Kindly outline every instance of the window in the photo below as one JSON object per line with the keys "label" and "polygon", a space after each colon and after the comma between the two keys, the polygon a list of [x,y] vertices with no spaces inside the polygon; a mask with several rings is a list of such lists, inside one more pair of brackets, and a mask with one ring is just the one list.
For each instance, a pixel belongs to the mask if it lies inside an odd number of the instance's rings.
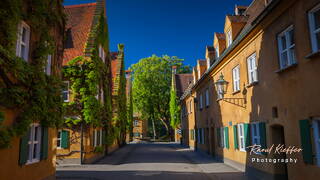
{"label": "window", "polygon": [[280,69],[283,69],[290,66],[294,64],[296,64],[296,59],[294,50],[295,44],[294,39],[294,35],[293,26],[291,26],[278,35],[278,41],[279,55],[280,65]]}
{"label": "window", "polygon": [[62,95],[64,102],[69,102],[69,81],[64,81],[63,84],[62,91]]}
{"label": "window", "polygon": [[57,148],[61,148],[62,146],[61,147],[62,141],[62,132],[63,131],[59,130],[57,136]]}
{"label": "window", "polygon": [[261,145],[260,138],[260,136],[259,123],[252,123],[251,126],[252,143],[254,145]]}
{"label": "window", "polygon": [[218,44],[215,48],[215,55],[217,59],[219,56],[219,46]]}
{"label": "window", "polygon": [[99,56],[105,63],[105,53],[103,48],[100,44],[99,46]]}
{"label": "window", "polygon": [[197,138],[198,142],[196,143],[201,144],[203,144],[203,139],[204,137],[203,132],[203,128],[198,128]]}
{"label": "window", "polygon": [[39,162],[40,160],[40,153],[41,147],[40,149],[41,143],[40,145],[41,139],[41,128],[39,124],[34,123],[32,124],[31,124],[29,133],[28,150],[28,156],[27,165],[28,163],[32,163]]}
{"label": "window", "polygon": [[206,107],[209,107],[210,103],[209,95],[209,91],[207,88],[205,94],[205,98],[206,102],[205,100],[206,104]]}
{"label": "window", "polygon": [[309,20],[310,32],[311,38],[312,52],[315,52],[319,51],[320,47],[320,4],[313,9],[309,12]]}
{"label": "window", "polygon": [[200,110],[204,109],[203,108],[203,97],[201,93],[200,95]]}
{"label": "window", "polygon": [[237,66],[232,70],[233,76],[233,91],[235,92],[240,91],[240,67],[239,65]]}
{"label": "window", "polygon": [[18,31],[16,47],[16,54],[19,58],[20,57],[26,61],[28,61],[29,50],[30,32],[30,28],[25,22],[21,22],[18,26]]}
{"label": "window", "polygon": [[192,129],[190,131],[190,139],[193,140],[195,139],[195,131],[196,130]]}
{"label": "window", "polygon": [[226,145],[225,140],[226,140],[224,134],[224,127],[221,127],[220,130],[220,147],[223,147],[221,148],[225,147],[225,143]]}
{"label": "window", "polygon": [[230,29],[227,33],[227,47],[229,47],[232,43],[232,33]]}
{"label": "window", "polygon": [[246,147],[245,149],[245,143],[244,128],[244,124],[238,124],[238,129],[237,127],[238,131],[239,145],[239,150],[241,151],[245,151]]}
{"label": "window", "polygon": [[138,120],[134,120],[133,125],[134,127],[135,125],[135,127],[139,125],[139,121]]}
{"label": "window", "polygon": [[102,129],[98,130],[94,130],[94,146],[98,146],[102,145]]}
{"label": "window", "polygon": [[51,63],[52,59],[52,55],[48,55],[47,60],[46,66],[44,70],[44,72],[48,75],[52,74],[51,73],[51,67],[52,61]]}
{"label": "window", "polygon": [[248,78],[249,84],[251,84],[258,81],[257,74],[256,56],[255,52],[254,54],[253,54],[247,58],[247,62],[248,74]]}
{"label": "window", "polygon": [[316,152],[315,155],[316,162],[317,166],[320,166],[320,120],[313,120],[312,127],[313,125],[313,135],[314,139],[315,151]]}

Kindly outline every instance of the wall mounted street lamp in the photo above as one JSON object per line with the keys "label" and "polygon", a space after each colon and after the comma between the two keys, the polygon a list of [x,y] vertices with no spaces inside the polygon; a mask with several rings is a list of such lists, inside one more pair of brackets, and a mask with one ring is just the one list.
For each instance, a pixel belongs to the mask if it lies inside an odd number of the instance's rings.
{"label": "wall mounted street lamp", "polygon": [[218,80],[214,83],[218,97],[218,101],[219,100],[224,98],[224,94],[226,94],[228,85],[229,84],[224,78],[223,74],[221,72],[221,74]]}
{"label": "wall mounted street lamp", "polygon": [[240,106],[245,108],[246,106],[246,98],[247,90],[244,85],[244,87],[242,91],[243,98],[225,98],[224,96],[227,92],[227,90],[229,82],[227,82],[224,78],[223,74],[221,73],[218,80],[214,82],[215,88],[216,88],[217,96],[218,96],[217,101],[222,100],[226,101],[227,102],[235,105]]}

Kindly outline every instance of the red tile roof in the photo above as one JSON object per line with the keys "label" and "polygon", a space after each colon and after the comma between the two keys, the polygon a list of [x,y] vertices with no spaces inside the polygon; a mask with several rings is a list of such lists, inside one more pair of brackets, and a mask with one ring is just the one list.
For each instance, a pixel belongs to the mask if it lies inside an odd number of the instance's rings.
{"label": "red tile roof", "polygon": [[112,52],[110,53],[111,59],[111,69],[112,85],[112,90],[114,86],[114,81],[116,77],[117,71],[117,66],[118,62],[117,60],[118,52]]}
{"label": "red tile roof", "polygon": [[191,84],[193,79],[193,75],[191,74],[177,74],[175,75],[176,85],[176,89],[178,98],[179,98],[183,95],[184,91],[188,88],[189,84]]}
{"label": "red tile roof", "polygon": [[96,9],[96,3],[91,3],[87,4],[84,4],[65,6],[65,11],[67,18],[66,30],[70,32],[68,33],[67,34],[68,44],[66,44],[67,48],[64,50],[63,65],[67,65],[68,62],[74,58],[78,56],[84,55],[85,44],[86,44],[92,25],[93,21],[93,17]]}
{"label": "red tile roof", "polygon": [[218,39],[225,39],[225,34],[223,33],[215,33]]}

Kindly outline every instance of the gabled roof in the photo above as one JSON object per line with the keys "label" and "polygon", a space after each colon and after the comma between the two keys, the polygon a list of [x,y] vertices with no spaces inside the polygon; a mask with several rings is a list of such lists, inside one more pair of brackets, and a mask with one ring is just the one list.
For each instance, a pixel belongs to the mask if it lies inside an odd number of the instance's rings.
{"label": "gabled roof", "polygon": [[96,3],[91,3],[87,4],[84,4],[65,6],[65,11],[67,18],[66,28],[67,34],[66,36],[67,40],[65,45],[66,47],[64,51],[63,64],[63,65],[67,65],[68,62],[78,56],[80,56],[84,55],[85,50],[85,46],[89,36],[93,22],[94,17],[96,8]]}
{"label": "gabled roof", "polygon": [[218,39],[225,39],[225,34],[224,33],[220,33],[216,32],[215,35]]}
{"label": "gabled roof", "polygon": [[190,72],[190,74],[175,74],[176,88],[178,98],[180,98],[183,94],[184,92],[188,87],[191,82],[192,84],[193,76]]}
{"label": "gabled roof", "polygon": [[244,23],[248,21],[249,16],[239,15],[228,15],[227,14],[226,19],[229,19],[231,22],[242,23],[240,22]]}

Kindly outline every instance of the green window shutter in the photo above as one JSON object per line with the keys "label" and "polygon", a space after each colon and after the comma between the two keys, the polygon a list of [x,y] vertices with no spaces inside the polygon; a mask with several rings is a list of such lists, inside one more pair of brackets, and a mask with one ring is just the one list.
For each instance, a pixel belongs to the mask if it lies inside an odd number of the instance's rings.
{"label": "green window shutter", "polygon": [[239,149],[238,144],[238,138],[237,129],[237,125],[234,125],[233,127],[234,141],[234,147],[235,149]]}
{"label": "green window shutter", "polygon": [[251,142],[250,137],[250,125],[246,123],[244,125],[244,129],[245,143],[245,147],[246,149],[249,145],[250,147]]}
{"label": "green window shutter", "polygon": [[307,119],[305,120],[300,120],[299,124],[300,126],[300,131],[301,143],[303,151],[303,156],[304,162],[308,164],[312,164],[313,162],[313,157],[311,137],[310,127],[309,120]]}
{"label": "green window shutter", "polygon": [[29,130],[25,135],[21,137],[20,142],[20,146],[19,161],[19,165],[23,165],[26,164],[27,160],[28,160],[29,148],[28,144],[30,133],[30,128]]}
{"label": "green window shutter", "polygon": [[69,131],[62,130],[61,133],[61,148],[68,148],[69,146]]}
{"label": "green window shutter", "polygon": [[224,128],[225,136],[225,140],[226,144],[225,146],[228,150],[229,148],[229,134],[228,127],[226,127]]}
{"label": "green window shutter", "polygon": [[263,122],[259,123],[259,125],[260,139],[260,143],[262,148],[265,149],[267,148],[266,137],[266,123],[264,122]]}
{"label": "green window shutter", "polygon": [[48,158],[48,127],[42,127],[42,132],[41,147],[41,154],[40,159],[43,160]]}

